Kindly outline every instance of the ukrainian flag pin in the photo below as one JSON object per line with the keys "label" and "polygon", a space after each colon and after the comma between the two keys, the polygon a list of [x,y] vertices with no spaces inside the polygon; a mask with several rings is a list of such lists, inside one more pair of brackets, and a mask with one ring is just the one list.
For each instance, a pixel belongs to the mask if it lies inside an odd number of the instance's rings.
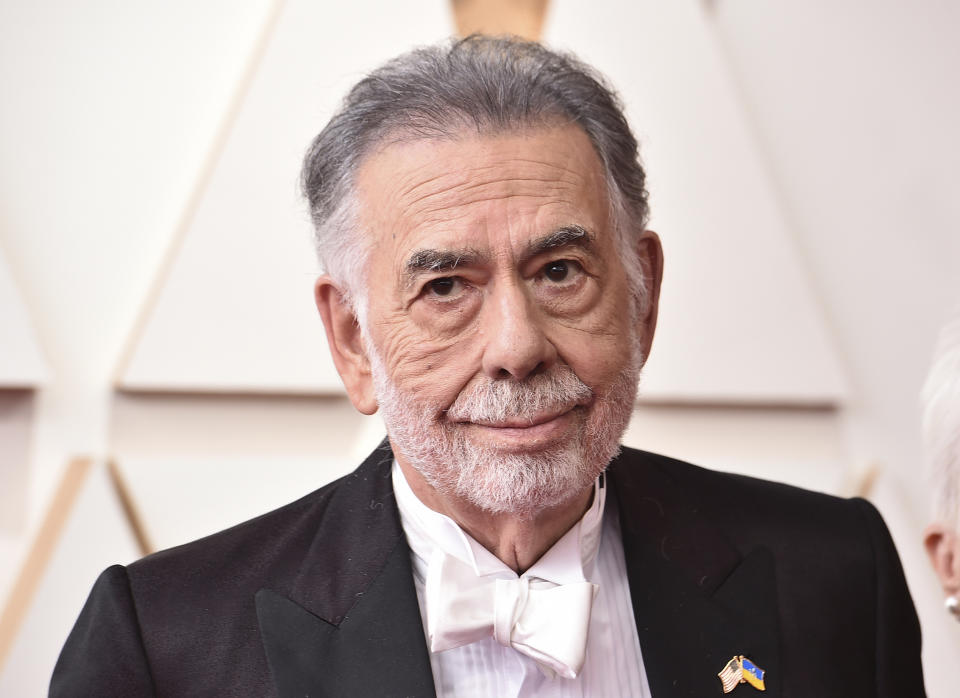
{"label": "ukrainian flag pin", "polygon": [[765,691],[764,677],[765,671],[743,655],[739,655],[732,658],[718,674],[725,694],[732,692],[739,684],[748,683],[756,689],[761,691]]}

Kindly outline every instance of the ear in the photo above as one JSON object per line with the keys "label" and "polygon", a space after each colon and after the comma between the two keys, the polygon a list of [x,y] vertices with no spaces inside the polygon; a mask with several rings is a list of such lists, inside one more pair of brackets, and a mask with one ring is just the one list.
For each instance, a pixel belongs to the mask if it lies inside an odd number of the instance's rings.
{"label": "ear", "polygon": [[960,537],[957,533],[941,524],[935,523],[927,527],[924,534],[924,544],[933,567],[939,579],[946,595],[955,595],[960,593]]}
{"label": "ear", "polygon": [[349,398],[357,410],[364,414],[370,415],[376,412],[378,405],[376,400],[369,360],[356,316],[339,289],[329,276],[324,275],[317,279],[315,286],[315,302],[324,324],[328,344],[334,363],[347,391]]}
{"label": "ear", "polygon": [[645,301],[638,310],[637,321],[642,353],[645,359],[649,356],[656,327],[661,284],[663,276],[664,260],[662,248],[658,235],[653,231],[645,230],[636,241],[637,252],[643,272],[644,294]]}

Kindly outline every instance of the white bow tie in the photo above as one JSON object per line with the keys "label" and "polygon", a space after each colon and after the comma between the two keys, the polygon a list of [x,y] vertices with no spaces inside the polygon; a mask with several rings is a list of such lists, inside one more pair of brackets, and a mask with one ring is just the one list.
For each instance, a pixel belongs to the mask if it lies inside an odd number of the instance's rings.
{"label": "white bow tie", "polygon": [[428,628],[432,651],[437,652],[476,642],[492,635],[498,642],[534,659],[547,676],[559,675],[565,678],[575,679],[584,663],[592,603],[598,586],[586,581],[558,585],[551,582],[524,577],[508,579],[491,576],[478,577],[472,567],[437,548],[431,558],[425,586]]}

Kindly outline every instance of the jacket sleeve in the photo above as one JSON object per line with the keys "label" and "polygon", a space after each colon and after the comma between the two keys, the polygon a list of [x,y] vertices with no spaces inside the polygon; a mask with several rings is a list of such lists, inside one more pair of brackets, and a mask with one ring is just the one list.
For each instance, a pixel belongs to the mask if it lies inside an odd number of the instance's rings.
{"label": "jacket sleeve", "polygon": [[61,652],[52,676],[49,694],[53,698],[90,696],[138,698],[155,694],[126,569],[118,564],[105,570],[98,578]]}
{"label": "jacket sleeve", "polygon": [[925,694],[921,661],[921,635],[919,623],[894,543],[881,516],[874,506],[865,500],[856,498],[870,536],[874,553],[875,571],[874,593],[876,601],[875,633],[876,637],[876,684],[878,697],[911,696],[922,698]]}

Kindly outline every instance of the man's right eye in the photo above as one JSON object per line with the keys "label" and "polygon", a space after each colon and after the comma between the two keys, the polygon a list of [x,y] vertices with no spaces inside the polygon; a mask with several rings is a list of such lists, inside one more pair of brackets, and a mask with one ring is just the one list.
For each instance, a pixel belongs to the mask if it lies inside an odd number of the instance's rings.
{"label": "man's right eye", "polygon": [[432,280],[427,284],[426,289],[429,294],[438,297],[449,297],[458,294],[463,288],[463,281],[457,277],[441,277]]}

